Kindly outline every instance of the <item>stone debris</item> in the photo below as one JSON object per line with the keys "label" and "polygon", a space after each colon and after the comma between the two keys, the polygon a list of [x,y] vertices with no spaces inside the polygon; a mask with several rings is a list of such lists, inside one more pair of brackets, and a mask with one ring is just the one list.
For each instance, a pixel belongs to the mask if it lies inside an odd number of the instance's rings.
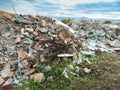
{"label": "stone debris", "polygon": [[85,68],[84,69],[85,74],[86,73],[90,73],[91,71],[91,69]]}
{"label": "stone debris", "polygon": [[[10,87],[13,83],[15,84],[19,84],[23,78],[24,77],[31,76],[32,74],[32,79],[35,81],[41,82],[41,81],[44,76],[44,72],[38,73],[40,72],[36,72],[36,67],[45,67],[45,71],[49,70],[52,68],[48,65],[52,65],[55,63],[60,61],[61,59],[59,58],[68,59],[66,58],[71,58],[78,64],[82,63],[82,56],[86,56],[85,61],[89,64],[91,64],[87,57],[97,54],[99,55],[102,52],[114,53],[116,51],[120,51],[120,26],[118,25],[103,25],[95,21],[88,20],[84,20],[76,23],[74,22],[71,24],[69,26],[56,19],[46,17],[42,16],[20,15],[12,15],[4,14],[4,17],[0,17],[0,62],[1,66],[0,71],[0,85],[2,85],[7,88]],[[65,69],[62,74],[63,75],[67,78],[69,78],[68,74],[72,74],[78,76],[77,74],[69,70],[75,69],[72,65],[68,65],[69,68],[65,68]],[[90,73],[92,69],[84,68],[85,73]],[[79,71],[79,67],[76,67],[76,69],[77,73]],[[50,78],[51,81],[54,78]]]}

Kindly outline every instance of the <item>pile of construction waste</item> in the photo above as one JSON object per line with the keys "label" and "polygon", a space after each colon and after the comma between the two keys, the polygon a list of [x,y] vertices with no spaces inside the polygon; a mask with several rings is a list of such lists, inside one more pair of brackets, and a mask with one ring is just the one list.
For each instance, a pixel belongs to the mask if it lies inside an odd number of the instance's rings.
{"label": "pile of construction waste", "polygon": [[[45,74],[41,72],[37,72],[36,68],[39,67],[44,67],[48,65],[52,65],[57,63],[64,58],[72,58],[76,56],[77,64],[79,64],[82,62],[81,57],[81,55],[92,55],[90,56],[97,54],[98,50],[101,52],[105,52],[112,53],[120,50],[120,26],[116,25],[102,25],[96,22],[87,20],[88,21],[81,21],[77,23],[71,23],[70,27],[59,21],[55,19],[42,16],[20,15],[14,15],[4,14],[4,16],[0,18],[0,85],[7,88],[14,84],[20,85],[21,83],[20,82],[28,76],[35,80],[41,81],[44,75]],[[66,68],[63,72],[64,75],[66,72]],[[89,63],[90,63],[88,59],[85,60]]]}

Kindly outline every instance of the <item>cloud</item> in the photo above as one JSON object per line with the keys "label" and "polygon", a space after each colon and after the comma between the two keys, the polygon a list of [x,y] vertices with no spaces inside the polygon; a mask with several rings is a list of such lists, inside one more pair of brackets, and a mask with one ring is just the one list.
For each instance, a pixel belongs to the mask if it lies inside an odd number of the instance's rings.
{"label": "cloud", "polygon": [[14,2],[14,6],[16,10],[16,12],[20,14],[20,13],[23,14],[32,14],[33,15],[37,13],[36,10],[36,9],[33,4],[25,0],[17,0]]}
{"label": "cloud", "polygon": [[[120,18],[120,13],[119,9],[120,9],[119,4],[120,3],[114,2],[118,0],[16,0],[14,1],[12,0],[13,3],[17,13],[20,14],[30,14],[35,15],[37,14],[45,16],[60,17],[81,17],[98,18],[112,18],[110,19],[115,18]],[[0,9],[8,11],[12,11],[13,13],[13,9],[11,7],[10,0],[0,0]],[[101,2],[106,2],[104,3],[99,3]]]}
{"label": "cloud", "polygon": [[[62,11],[58,13],[53,13],[52,16],[55,17],[66,17],[77,18],[84,17],[96,19],[116,19],[116,20],[120,19],[120,12],[109,12],[103,13],[99,12],[93,13],[81,13],[83,12],[79,13],[81,12],[77,13],[77,11],[75,15],[74,12],[70,12],[72,13],[68,12],[64,14],[65,11],[62,12]],[[63,13],[63,14],[62,15],[62,13]]]}
{"label": "cloud", "polygon": [[105,2],[114,2],[119,0],[59,0],[60,3],[67,6],[73,6],[79,4],[87,4],[92,3]]}

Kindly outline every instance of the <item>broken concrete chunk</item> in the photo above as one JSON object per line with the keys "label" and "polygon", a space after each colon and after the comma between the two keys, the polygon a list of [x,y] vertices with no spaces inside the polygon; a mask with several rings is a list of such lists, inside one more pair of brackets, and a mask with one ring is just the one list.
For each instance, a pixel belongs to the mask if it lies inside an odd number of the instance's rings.
{"label": "broken concrete chunk", "polygon": [[5,67],[6,68],[1,71],[1,76],[4,78],[8,76],[10,72],[10,65],[6,65]]}
{"label": "broken concrete chunk", "polygon": [[44,55],[40,55],[40,62],[45,62],[45,60]]}
{"label": "broken concrete chunk", "polygon": [[6,38],[11,36],[11,33],[10,32],[6,32],[6,33],[2,35],[6,37]]}
{"label": "broken concrete chunk", "polygon": [[48,29],[44,28],[40,28],[40,32],[45,33],[49,32],[48,31]]}

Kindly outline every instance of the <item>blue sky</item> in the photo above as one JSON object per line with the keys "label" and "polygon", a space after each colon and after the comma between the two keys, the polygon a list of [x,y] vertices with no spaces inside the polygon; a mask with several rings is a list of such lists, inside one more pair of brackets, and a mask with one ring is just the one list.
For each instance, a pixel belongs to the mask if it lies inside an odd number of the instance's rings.
{"label": "blue sky", "polygon": [[13,12],[13,10],[11,6],[11,2],[13,4],[15,8],[17,13],[20,14],[29,14],[36,15],[36,14],[48,16],[55,17],[83,17],[94,18],[98,18],[115,19],[120,19],[120,0],[0,0],[0,10],[9,11],[9,12]]}

